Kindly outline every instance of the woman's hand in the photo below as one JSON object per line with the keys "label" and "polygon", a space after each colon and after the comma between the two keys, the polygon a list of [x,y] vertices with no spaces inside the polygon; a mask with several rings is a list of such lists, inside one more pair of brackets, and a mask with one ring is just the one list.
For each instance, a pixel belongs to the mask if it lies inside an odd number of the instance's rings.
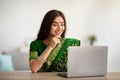
{"label": "woman's hand", "polygon": [[50,40],[49,44],[50,48],[51,46],[53,50],[57,45],[58,44],[60,43],[60,39],[58,37],[54,37]]}

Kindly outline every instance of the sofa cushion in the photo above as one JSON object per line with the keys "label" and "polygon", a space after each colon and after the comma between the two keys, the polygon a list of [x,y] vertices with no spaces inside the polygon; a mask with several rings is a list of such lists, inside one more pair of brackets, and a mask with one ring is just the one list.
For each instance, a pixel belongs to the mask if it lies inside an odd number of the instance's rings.
{"label": "sofa cushion", "polygon": [[11,55],[4,55],[0,54],[0,71],[14,71],[13,62],[12,64],[12,59]]}
{"label": "sofa cushion", "polygon": [[13,58],[12,61],[13,59],[13,63],[15,70],[30,70],[29,67],[29,54],[27,53],[16,52],[11,54]]}
{"label": "sofa cushion", "polygon": [[12,49],[14,50],[9,50],[4,52],[5,55],[11,55],[12,56],[12,60],[15,72],[16,71],[29,71],[30,70],[29,65],[29,52],[21,52],[21,50],[17,49]]}

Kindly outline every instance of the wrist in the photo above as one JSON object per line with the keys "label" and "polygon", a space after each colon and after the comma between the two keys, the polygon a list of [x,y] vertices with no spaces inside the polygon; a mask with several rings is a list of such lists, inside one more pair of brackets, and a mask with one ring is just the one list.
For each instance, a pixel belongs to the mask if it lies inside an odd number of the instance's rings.
{"label": "wrist", "polygon": [[37,58],[43,63],[47,60],[45,59],[42,55]]}
{"label": "wrist", "polygon": [[54,47],[49,45],[47,48],[51,51],[55,48]]}
{"label": "wrist", "polygon": [[45,61],[46,59],[50,53],[53,49],[51,46],[48,46],[45,50],[40,56],[42,56],[42,57]]}

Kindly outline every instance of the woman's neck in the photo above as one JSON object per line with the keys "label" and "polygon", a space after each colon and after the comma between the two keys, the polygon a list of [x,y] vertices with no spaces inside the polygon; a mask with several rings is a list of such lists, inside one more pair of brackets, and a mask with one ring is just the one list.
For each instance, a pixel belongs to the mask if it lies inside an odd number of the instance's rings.
{"label": "woman's neck", "polygon": [[49,38],[48,38],[44,40],[43,39],[43,43],[46,45],[49,45],[51,38],[50,36]]}

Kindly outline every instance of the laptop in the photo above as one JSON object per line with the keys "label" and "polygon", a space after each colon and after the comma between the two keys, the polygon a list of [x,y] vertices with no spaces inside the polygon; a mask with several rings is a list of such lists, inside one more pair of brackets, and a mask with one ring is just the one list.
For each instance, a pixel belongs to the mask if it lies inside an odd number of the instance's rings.
{"label": "laptop", "polygon": [[108,47],[106,46],[86,46],[82,47],[84,46],[79,47],[75,46],[73,47],[69,47],[68,50],[68,55],[67,68],[67,72],[62,72],[58,73],[58,75],[66,77],[88,77],[92,76],[90,77],[105,76],[107,73],[107,61],[108,51]]}

